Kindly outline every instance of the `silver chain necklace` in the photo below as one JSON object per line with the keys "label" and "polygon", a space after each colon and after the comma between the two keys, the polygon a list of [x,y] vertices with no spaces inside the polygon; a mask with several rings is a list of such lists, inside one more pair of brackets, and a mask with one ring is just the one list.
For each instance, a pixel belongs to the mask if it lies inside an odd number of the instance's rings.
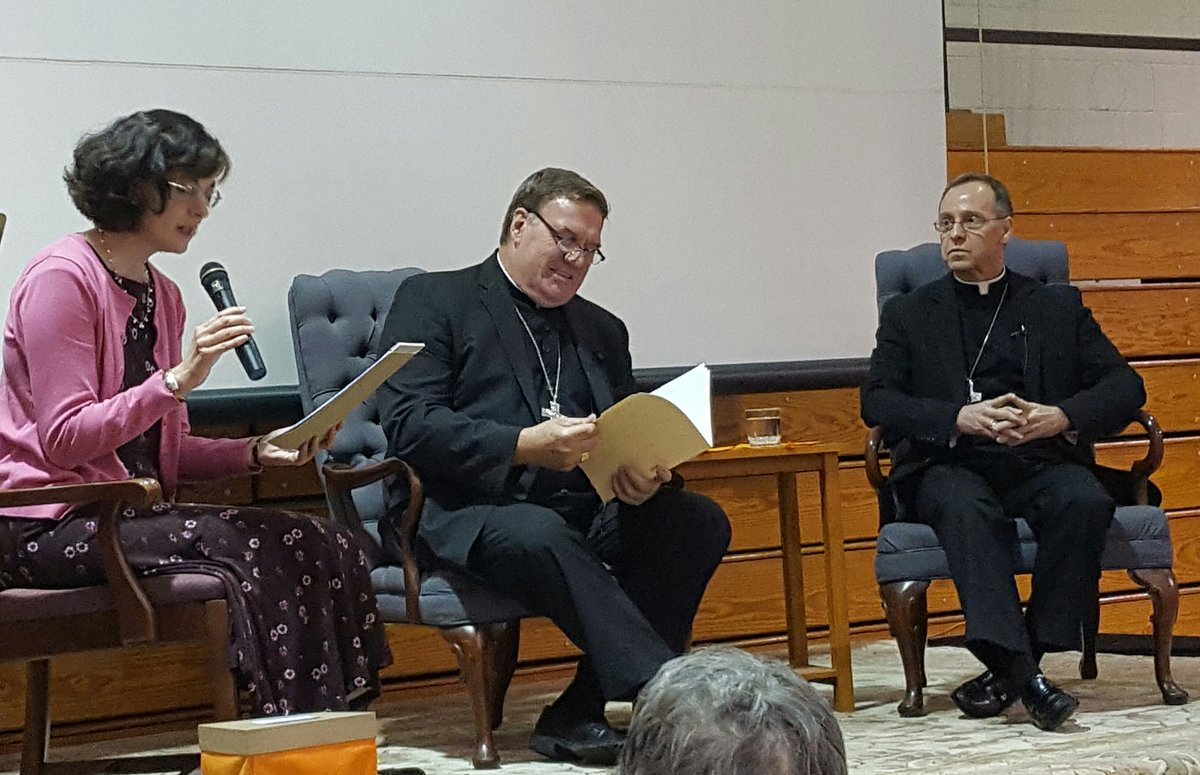
{"label": "silver chain necklace", "polygon": [[514,303],[514,310],[522,323],[533,345],[540,366],[545,379],[550,396],[549,406],[541,409],[541,416],[548,419],[562,417],[561,406],[558,400],[561,374],[562,354],[561,339],[556,338],[558,345],[556,373],[554,383],[551,384],[547,367],[540,351],[540,347],[529,325],[518,307]]}
{"label": "silver chain necklace", "polygon": [[1007,283],[1003,290],[1002,295],[998,304],[976,357],[966,380],[968,389],[968,403],[977,403],[983,400],[982,394],[975,389],[973,378],[975,372],[979,364],[983,352],[993,331],[995,325],[1000,311],[1005,301],[1008,288]]}

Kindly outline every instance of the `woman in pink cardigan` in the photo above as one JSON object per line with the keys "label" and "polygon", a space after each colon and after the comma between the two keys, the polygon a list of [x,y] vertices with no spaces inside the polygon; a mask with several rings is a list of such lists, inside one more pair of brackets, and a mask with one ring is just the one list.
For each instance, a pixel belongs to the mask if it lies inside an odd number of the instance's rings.
{"label": "woman in pink cardigan", "polygon": [[[143,575],[202,571],[220,577],[226,584],[233,623],[231,658],[256,716],[362,706],[379,692],[378,671],[392,662],[364,557],[349,532],[317,517],[253,508],[171,503],[177,483],[243,476],[262,467],[305,465],[333,437],[312,441],[299,450],[285,450],[264,439],[208,439],[190,435],[184,398],[205,381],[218,358],[246,341],[254,329],[242,306],[226,309],[195,328],[184,349],[185,310],[178,287],[148,261],[159,252],[182,254],[221,197],[216,187],[229,171],[229,160],[221,145],[190,117],[164,109],[135,113],[80,141],[65,177],[73,202],[95,227],[53,242],[30,261],[12,292],[3,343],[3,378],[0,382],[0,488],[21,488],[148,477],[159,479],[169,500],[141,513],[129,513],[122,525],[122,542],[132,565]],[[84,587],[103,577],[94,512],[44,506],[10,510],[0,517],[0,587]]]}

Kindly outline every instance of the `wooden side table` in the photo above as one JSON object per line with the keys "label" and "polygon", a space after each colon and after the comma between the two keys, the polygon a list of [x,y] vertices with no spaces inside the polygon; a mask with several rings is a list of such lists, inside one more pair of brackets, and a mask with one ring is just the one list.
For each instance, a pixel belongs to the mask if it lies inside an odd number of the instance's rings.
{"label": "wooden side table", "polygon": [[[844,541],[841,517],[837,449],[834,445],[813,443],[789,443],[755,448],[745,444],[712,449],[676,467],[684,478],[703,479],[765,475],[775,475],[777,484],[787,630],[790,665],[808,680],[830,682],[834,687],[834,708],[844,712],[855,710],[850,652]],[[801,547],[800,518],[796,473],[818,471],[821,497],[822,540],[825,557],[825,577],[828,608],[831,668],[809,664]]]}

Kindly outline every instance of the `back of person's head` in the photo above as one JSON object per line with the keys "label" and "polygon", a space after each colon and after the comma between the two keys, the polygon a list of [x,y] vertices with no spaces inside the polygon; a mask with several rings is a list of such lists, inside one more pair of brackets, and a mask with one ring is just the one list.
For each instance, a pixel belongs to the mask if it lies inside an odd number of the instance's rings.
{"label": "back of person's head", "polygon": [[826,701],[784,662],[760,658],[732,647],[706,647],[667,662],[641,692],[632,718],[618,771],[623,775],[841,775],[847,772],[842,733]]}
{"label": "back of person's head", "polygon": [[212,177],[225,178],[230,168],[229,157],[218,141],[198,122],[185,114],[163,109],[138,112],[119,118],[105,128],[83,137],[76,146],[72,165],[65,170],[64,177],[71,197],[78,210],[98,227],[110,231],[132,231],[137,229],[145,211],[162,212],[169,195],[168,176],[174,174],[195,180]]}
{"label": "back of person's head", "polygon": [[609,204],[603,192],[576,172],[559,168],[547,167],[534,172],[521,183],[515,192],[504,217],[501,236],[501,244],[506,244],[514,213],[519,208],[531,212],[539,211],[544,203],[561,197],[574,202],[586,202],[596,207],[603,219],[607,219],[609,212]]}

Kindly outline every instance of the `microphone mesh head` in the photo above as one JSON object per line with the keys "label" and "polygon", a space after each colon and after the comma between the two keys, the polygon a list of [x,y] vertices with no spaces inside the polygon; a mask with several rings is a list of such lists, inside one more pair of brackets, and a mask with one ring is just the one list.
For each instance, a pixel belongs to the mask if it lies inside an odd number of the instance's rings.
{"label": "microphone mesh head", "polygon": [[205,263],[200,269],[199,275],[202,282],[211,274],[219,272],[225,275],[226,271],[222,264],[214,261],[214,262]]}

